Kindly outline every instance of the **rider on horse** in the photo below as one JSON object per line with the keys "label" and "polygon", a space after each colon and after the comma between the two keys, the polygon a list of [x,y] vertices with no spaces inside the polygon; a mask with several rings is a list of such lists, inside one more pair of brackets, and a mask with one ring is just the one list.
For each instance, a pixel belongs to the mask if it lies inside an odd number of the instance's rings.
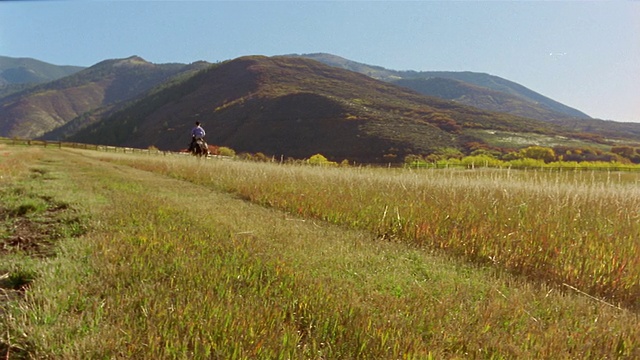
{"label": "rider on horse", "polygon": [[204,129],[201,126],[200,122],[196,121],[195,124],[196,126],[191,130],[192,140],[189,149],[190,153],[197,149],[198,145],[199,147],[198,141],[202,142],[203,146],[204,149],[208,149],[208,145],[206,143],[204,139],[205,134],[206,134]]}

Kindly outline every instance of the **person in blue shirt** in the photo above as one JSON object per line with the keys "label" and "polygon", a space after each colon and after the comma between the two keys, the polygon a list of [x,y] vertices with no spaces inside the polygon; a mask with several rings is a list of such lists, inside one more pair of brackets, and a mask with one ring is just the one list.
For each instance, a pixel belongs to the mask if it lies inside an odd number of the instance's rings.
{"label": "person in blue shirt", "polygon": [[206,134],[205,130],[202,128],[200,122],[196,121],[195,124],[196,126],[191,130],[192,140],[189,149],[190,152],[198,145],[196,144],[197,140],[202,140],[206,147],[206,141],[205,143],[204,137]]}
{"label": "person in blue shirt", "polygon": [[206,133],[204,129],[201,126],[200,122],[196,121],[195,124],[196,125],[192,130],[191,132],[192,138],[197,139],[203,139]]}

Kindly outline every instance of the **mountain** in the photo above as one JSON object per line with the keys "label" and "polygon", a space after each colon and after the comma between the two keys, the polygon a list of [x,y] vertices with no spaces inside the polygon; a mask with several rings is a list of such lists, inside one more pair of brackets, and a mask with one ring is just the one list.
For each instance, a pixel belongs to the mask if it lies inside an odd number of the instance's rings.
{"label": "mountain", "polygon": [[290,56],[309,58],[322,62],[328,65],[351,70],[384,81],[406,87],[426,95],[433,96],[490,111],[495,111],[540,120],[558,125],[587,139],[594,139],[601,142],[607,139],[623,144],[637,144],[640,140],[640,124],[594,119],[582,112],[539,94],[521,85],[499,77],[482,73],[468,72],[416,71],[398,71],[352,61],[335,55],[323,53],[299,55],[295,54]]}
{"label": "mountain", "polygon": [[[358,72],[377,79],[398,84],[412,89],[424,94],[451,100],[467,105],[479,107],[484,110],[505,112],[521,116],[526,116],[541,120],[554,120],[559,118],[572,117],[589,119],[590,117],[579,110],[569,107],[535,92],[521,85],[499,77],[483,73],[469,72],[415,71],[397,71],[355,62],[334,55],[321,53],[293,55],[313,59],[329,65]],[[458,81],[458,83],[446,83],[447,87],[459,87],[454,96],[448,91],[438,86],[445,83],[437,78]],[[466,84],[466,90],[474,92],[470,96],[462,89]],[[437,82],[429,81],[436,78]]]}
{"label": "mountain", "polygon": [[330,66],[314,60],[298,57],[279,56],[275,57],[249,56],[214,65],[173,83],[153,90],[143,97],[69,138],[73,141],[144,148],[152,145],[164,150],[179,150],[189,144],[189,131],[195,121],[201,121],[208,133],[207,140],[212,144],[230,147],[240,152],[259,152],[278,157],[306,158],[318,152],[334,160],[348,159],[363,162],[378,162],[399,159],[410,153],[422,154],[445,148],[463,148],[467,142],[476,140],[466,133],[470,130],[497,130],[524,133],[569,134],[560,126],[522,117],[482,110],[450,101],[423,95],[409,89],[354,72]]}
{"label": "mountain", "polygon": [[16,58],[0,56],[0,97],[10,93],[25,89],[30,86],[55,80],[75,73],[85,68],[74,66],[61,66],[55,65],[29,58]]}
{"label": "mountain", "polygon": [[4,56],[0,56],[0,84],[13,84],[36,83],[41,83],[51,81],[73,74],[84,69],[83,67],[75,66],[63,66],[55,65],[29,58],[13,58]]}
{"label": "mountain", "polygon": [[114,105],[133,98],[176,75],[192,68],[183,64],[152,64],[137,56],[124,59],[107,60],[63,78],[31,87],[20,92],[8,95],[0,98],[0,136],[10,137],[35,138],[64,125],[76,118],[97,109]]}
{"label": "mountain", "polygon": [[506,151],[538,143],[584,147],[595,146],[603,149],[614,144],[640,146],[640,124],[626,124],[566,116],[509,93],[450,78],[402,78],[394,74],[403,73],[343,60],[344,66],[336,67],[307,57],[297,56],[248,56],[216,64],[201,62],[190,64],[152,64],[136,56],[125,59],[107,60],[68,76],[0,98],[0,136],[65,140],[96,144],[145,148],[153,145],[163,150],[179,150],[188,147],[190,129],[195,121],[201,121],[207,130],[209,144],[232,147],[238,152],[263,153],[270,156],[304,158],[320,153],[335,161],[346,159],[363,163],[402,161],[407,154],[427,154],[457,150],[467,153],[479,148]]}
{"label": "mountain", "polygon": [[400,79],[392,81],[392,83],[412,89],[420,93],[445,99],[454,101],[463,104],[491,111],[508,113],[519,116],[546,121],[551,121],[555,119],[568,118],[567,114],[554,110],[523,98],[520,96],[479,86],[471,83],[444,77],[432,77],[428,78],[420,78]]}

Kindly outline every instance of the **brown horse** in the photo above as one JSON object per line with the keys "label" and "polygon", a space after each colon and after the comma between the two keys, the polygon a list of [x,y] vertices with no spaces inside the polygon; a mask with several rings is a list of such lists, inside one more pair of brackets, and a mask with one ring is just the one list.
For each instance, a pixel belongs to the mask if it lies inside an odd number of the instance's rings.
{"label": "brown horse", "polygon": [[197,139],[194,144],[190,147],[190,151],[192,155],[202,157],[202,156],[206,157],[209,155],[209,151],[208,146],[204,140],[202,139]]}

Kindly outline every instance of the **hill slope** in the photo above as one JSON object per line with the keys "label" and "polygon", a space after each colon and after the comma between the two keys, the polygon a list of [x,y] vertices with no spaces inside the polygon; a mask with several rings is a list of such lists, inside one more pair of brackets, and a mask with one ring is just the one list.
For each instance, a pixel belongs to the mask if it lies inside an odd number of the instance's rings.
{"label": "hill slope", "polygon": [[[408,87],[424,94],[454,100],[462,104],[473,106],[478,106],[483,109],[491,111],[502,111],[516,115],[537,116],[533,118],[541,120],[550,120],[563,117],[591,118],[580,111],[567,106],[533,91],[523,86],[500,77],[482,73],[468,72],[414,71],[398,71],[354,62],[334,55],[322,53],[311,54],[296,55],[320,61],[326,64],[362,73],[374,78]],[[426,87],[424,82],[434,78],[440,78],[460,81],[470,85],[476,86],[472,91],[477,94],[487,91],[481,96],[488,97],[496,96],[497,92],[503,93],[502,97],[510,95],[510,101],[502,103],[497,109],[492,102],[476,102],[477,96],[450,98],[446,92],[440,93],[438,88]]]}
{"label": "hill slope", "polygon": [[182,64],[166,64],[158,65],[149,63],[136,56],[125,59],[107,60],[69,76],[30,88],[21,92],[0,98],[0,136],[28,138],[38,137],[69,122],[75,118],[100,107],[107,106],[133,98],[184,70],[188,67]]}
{"label": "hill slope", "polygon": [[16,58],[0,56],[0,85],[7,84],[42,83],[58,79],[75,73],[84,69],[83,67],[75,66],[63,66],[55,65],[29,58]]}
{"label": "hill slope", "polygon": [[16,58],[0,56],[0,97],[7,95],[7,94],[25,89],[36,84],[52,81],[75,73],[84,69],[83,67],[73,66],[61,66],[55,65],[29,58]]}
{"label": "hill slope", "polygon": [[407,153],[428,153],[440,148],[464,146],[464,129],[495,129],[524,132],[558,133],[563,131],[561,127],[530,119],[485,111],[417,93],[408,89],[353,72],[326,65],[313,60],[293,57],[273,57],[254,56],[240,58],[210,67],[183,81],[160,89],[77,134],[71,140],[83,142],[144,147],[153,145],[163,149],[176,150],[187,146],[189,139],[189,130],[198,119],[208,132],[207,138],[210,143],[232,147],[238,151],[261,152],[269,155],[302,158],[321,153],[335,160],[348,159],[363,162],[376,162],[395,157],[400,159]]}
{"label": "hill slope", "polygon": [[494,90],[451,78],[437,77],[423,78],[401,79],[392,81],[392,83],[412,89],[420,93],[445,99],[452,100],[458,103],[467,105],[491,111],[502,112],[524,117],[546,121],[550,121],[562,118],[567,118],[567,114],[552,110],[547,107],[533,102],[516,95],[505,92]]}

